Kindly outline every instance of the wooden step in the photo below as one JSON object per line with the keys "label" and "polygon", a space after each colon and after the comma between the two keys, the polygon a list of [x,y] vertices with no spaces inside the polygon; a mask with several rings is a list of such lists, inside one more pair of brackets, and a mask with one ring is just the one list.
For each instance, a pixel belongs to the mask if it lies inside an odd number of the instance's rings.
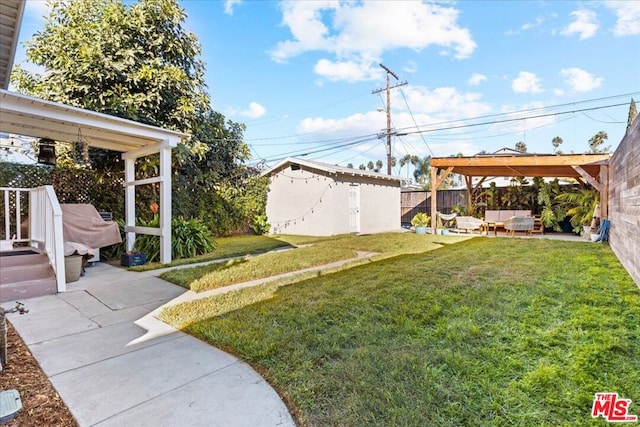
{"label": "wooden step", "polygon": [[0,252],[0,268],[30,265],[41,263],[48,263],[48,257],[44,254],[32,249],[23,249],[19,250],[15,250],[10,252]]}
{"label": "wooden step", "polygon": [[0,253],[0,302],[12,301],[46,295],[55,294],[57,291],[56,279],[47,256],[29,248],[23,248],[9,252],[4,252]]}
{"label": "wooden step", "polygon": [[45,278],[41,279],[30,280],[12,283],[4,283],[0,284],[0,302],[15,301],[20,301],[24,299],[47,295],[52,295],[57,293],[56,278]]}
{"label": "wooden step", "polygon": [[0,284],[19,282],[30,280],[49,278],[54,276],[53,271],[49,263],[44,263],[40,263],[21,266],[14,266],[10,267],[0,266]]}

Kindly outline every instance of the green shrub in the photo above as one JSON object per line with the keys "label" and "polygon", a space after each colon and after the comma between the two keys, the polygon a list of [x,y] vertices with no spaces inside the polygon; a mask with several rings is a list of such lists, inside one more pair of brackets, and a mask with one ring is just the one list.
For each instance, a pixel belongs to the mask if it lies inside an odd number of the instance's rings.
{"label": "green shrub", "polygon": [[[193,218],[188,220],[181,217],[177,217],[172,220],[172,259],[190,258],[211,252],[215,249],[215,243],[213,239],[211,231],[205,226],[201,220]],[[145,253],[149,262],[160,261],[160,240],[158,236],[146,235],[138,235],[134,244],[134,250]],[[139,220],[139,225],[146,227],[159,227],[159,220],[157,216],[148,221]]]}
{"label": "green shrub", "polygon": [[253,229],[255,233],[255,234],[260,235],[265,234],[269,232],[271,226],[268,222],[266,215],[257,215],[254,219],[253,225]]}

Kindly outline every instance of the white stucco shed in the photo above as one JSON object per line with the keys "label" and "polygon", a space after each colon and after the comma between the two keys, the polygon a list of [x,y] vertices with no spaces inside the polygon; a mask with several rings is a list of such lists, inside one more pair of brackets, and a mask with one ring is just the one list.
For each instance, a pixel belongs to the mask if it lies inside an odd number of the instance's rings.
{"label": "white stucco shed", "polygon": [[400,207],[400,197],[401,178],[374,172],[337,166],[295,158],[288,158],[266,171],[261,175],[271,177],[266,208],[267,218],[273,234],[284,234],[324,236],[352,233],[367,234],[401,230]]}

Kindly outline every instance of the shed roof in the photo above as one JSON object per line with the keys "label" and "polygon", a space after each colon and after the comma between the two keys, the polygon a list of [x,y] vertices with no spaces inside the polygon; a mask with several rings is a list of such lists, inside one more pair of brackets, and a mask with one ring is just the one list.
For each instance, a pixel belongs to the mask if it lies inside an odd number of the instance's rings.
{"label": "shed roof", "polygon": [[261,176],[271,176],[292,165],[298,165],[302,168],[314,169],[316,170],[323,171],[329,174],[353,176],[358,176],[376,179],[378,180],[395,181],[401,182],[403,178],[391,175],[386,175],[381,173],[365,170],[350,168],[318,162],[297,158],[287,158],[269,169],[261,173]]}

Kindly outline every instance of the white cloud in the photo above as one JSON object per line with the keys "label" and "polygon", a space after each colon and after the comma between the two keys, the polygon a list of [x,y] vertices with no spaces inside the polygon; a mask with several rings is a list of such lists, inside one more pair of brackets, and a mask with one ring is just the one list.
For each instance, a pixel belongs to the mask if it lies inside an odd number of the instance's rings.
{"label": "white cloud", "polygon": [[487,81],[487,77],[485,75],[478,73],[473,73],[467,82],[468,86],[477,86],[481,83],[485,81]]}
{"label": "white cloud", "polygon": [[224,5],[224,13],[228,15],[233,15],[234,9],[235,6],[240,4],[243,0],[225,0]]}
{"label": "white cloud", "polygon": [[[514,143],[519,139],[527,143],[526,136],[534,130],[548,127],[556,123],[557,116],[549,115],[545,116],[547,112],[545,104],[538,101],[533,102],[520,105],[502,105],[499,110],[506,115],[502,118],[507,121],[491,125],[488,132],[495,135],[512,134],[514,138]],[[544,117],[540,117],[524,119],[521,111],[531,111],[535,111],[535,115]],[[533,146],[528,148],[533,151]],[[523,115],[526,116],[532,113]]]}
{"label": "white cloud", "polygon": [[24,15],[29,17],[38,21],[44,22],[51,12],[51,8],[49,2],[43,1],[27,1],[25,4]]}
{"label": "white cloud", "polygon": [[594,36],[599,28],[599,24],[597,18],[596,13],[590,10],[583,9],[571,12],[570,16],[574,17],[574,21],[563,30],[560,34],[567,36],[571,36],[575,34],[579,34],[579,40],[583,40]]}
{"label": "white cloud", "polygon": [[366,63],[360,63],[352,61],[334,62],[327,59],[321,59],[315,64],[314,71],[325,78],[332,81],[344,80],[351,81],[370,80],[375,78],[379,71],[371,68],[370,64]]}
{"label": "white cloud", "polygon": [[636,1],[605,1],[605,6],[614,11],[616,15],[617,19],[613,32],[617,36],[623,36],[636,35],[640,34],[640,2]]}
{"label": "white cloud", "polygon": [[258,103],[254,102],[251,102],[248,109],[241,112],[240,111],[240,115],[251,118],[252,119],[257,119],[265,115],[266,114],[266,110],[263,106]]}
{"label": "white cloud", "polygon": [[539,27],[545,22],[545,18],[542,16],[538,16],[535,20],[534,22],[528,22],[522,25],[519,29],[515,30],[510,29],[505,32],[505,35],[509,36],[513,36],[521,33],[521,32],[530,30],[534,28]]}
{"label": "white cloud", "polygon": [[573,68],[561,69],[560,73],[565,79],[565,83],[571,87],[575,92],[586,92],[594,89],[600,86],[603,80],[603,78],[596,77],[584,70],[575,67]]}
{"label": "white cloud", "polygon": [[537,27],[541,26],[544,21],[543,17],[540,16],[536,18],[535,22],[531,23],[526,23],[521,26],[521,30],[526,31],[531,29]]}
{"label": "white cloud", "polygon": [[[370,2],[298,1],[281,3],[283,18],[282,24],[291,31],[291,39],[279,42],[270,53],[274,61],[283,62],[292,57],[311,51],[325,52],[334,56],[316,65],[316,73],[328,72],[327,78],[336,79],[341,78],[337,70],[337,63],[345,71],[343,79],[351,79],[359,74],[362,79],[380,75],[380,70],[375,70],[383,53],[397,49],[411,49],[418,52],[431,46],[436,46],[459,59],[467,58],[474,52],[476,45],[469,30],[457,24],[459,11],[453,7],[419,2],[398,2],[376,1]],[[359,72],[354,74],[354,68],[358,68]],[[368,72],[365,67],[372,68]]]}
{"label": "white cloud", "polygon": [[403,71],[406,73],[411,74],[415,74],[418,70],[418,64],[414,61],[408,61],[406,65],[403,67]]}
{"label": "white cloud", "polygon": [[[432,90],[418,86],[411,86],[403,90],[407,103],[414,114],[432,115],[436,116],[438,121],[447,120],[454,120],[480,116],[488,113],[492,110],[489,105],[481,101],[481,94],[473,92],[463,93],[452,87],[443,87]],[[392,105],[404,105],[404,99],[399,95],[394,95],[398,100],[392,100]],[[425,117],[424,124],[430,120]],[[422,122],[416,119],[419,124]]]}
{"label": "white cloud", "polygon": [[[402,144],[396,144],[394,150],[403,150],[409,147],[414,155],[424,156],[430,154],[422,137],[429,139],[428,134],[411,133],[417,131],[450,126],[462,119],[476,117],[492,113],[492,108],[482,100],[480,94],[471,92],[462,92],[450,87],[443,87],[432,90],[418,86],[403,86],[404,98],[399,91],[392,91],[392,126],[400,132],[409,134],[401,136]],[[383,112],[371,111],[364,114],[355,114],[341,118],[310,117],[302,120],[295,131],[302,136],[301,141],[317,141],[322,133],[322,139],[353,139],[354,135],[370,135],[374,133],[383,133],[386,125],[386,116]],[[461,152],[471,155],[479,150],[463,140],[465,136],[452,137],[444,143],[428,142],[435,155],[449,155]],[[385,157],[384,142],[373,135],[371,141],[349,149],[356,151],[366,152],[366,156],[375,159]],[[404,99],[406,99],[411,111],[407,110]],[[361,161],[356,158],[353,162],[357,166]],[[460,131],[453,129],[452,133],[459,135]],[[441,123],[446,121],[447,125]]]}
{"label": "white cloud", "polygon": [[540,86],[540,79],[533,73],[521,71],[516,79],[513,80],[512,85],[512,90],[516,93],[538,93],[542,92],[542,88]]}

